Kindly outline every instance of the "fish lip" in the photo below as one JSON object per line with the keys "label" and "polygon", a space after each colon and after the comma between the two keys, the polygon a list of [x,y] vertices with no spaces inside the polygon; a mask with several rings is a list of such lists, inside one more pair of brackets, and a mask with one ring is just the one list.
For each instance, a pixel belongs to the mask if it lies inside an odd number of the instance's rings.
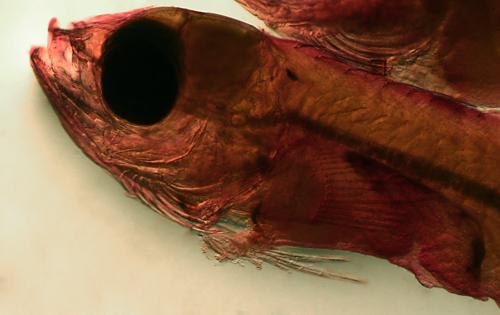
{"label": "fish lip", "polygon": [[36,77],[38,81],[48,98],[52,101],[53,97],[51,97],[51,94],[54,93],[55,85],[54,77],[53,73],[52,64],[46,47],[41,46],[32,46],[30,50],[30,63]]}
{"label": "fish lip", "polygon": [[48,27],[48,40],[47,47],[39,46],[33,46],[30,50],[30,62],[36,78],[63,126],[74,141],[85,147],[85,145],[78,140],[81,134],[85,134],[85,126],[80,120],[86,118],[81,115],[78,118],[74,111],[78,111],[78,107],[75,103],[76,96],[74,91],[67,87],[75,83],[72,79],[70,73],[65,70],[72,68],[72,61],[65,57],[65,53],[68,49],[72,49],[68,34],[68,30],[60,29],[55,18],[50,20]]}
{"label": "fish lip", "polygon": [[53,32],[56,29],[60,29],[59,24],[58,26],[57,18],[53,17],[55,18],[52,18],[49,22],[48,28],[49,34]]}
{"label": "fish lip", "polygon": [[56,18],[52,18],[49,22],[48,27],[48,36],[47,47],[41,46],[32,46],[29,53],[30,57],[30,63],[37,79],[45,93],[51,102],[57,102],[57,81],[55,77],[55,72],[50,55],[51,45],[54,37],[54,33],[61,30],[58,25]]}
{"label": "fish lip", "polygon": [[49,22],[48,27],[48,35],[47,48],[42,46],[32,46],[29,53],[30,57],[30,63],[33,69],[39,72],[43,70],[39,66],[41,61],[44,65],[45,70],[52,70],[52,65],[49,53],[50,46],[54,37],[54,32],[62,30],[59,26],[56,18],[52,18]]}
{"label": "fish lip", "polygon": [[30,50],[30,63],[35,75],[45,94],[49,100],[53,108],[63,121],[69,118],[67,111],[70,110],[68,102],[75,98],[74,93],[67,87],[77,83],[72,76],[74,66],[72,60],[73,48],[70,39],[71,30],[61,29],[58,24],[56,18],[52,18],[48,25],[48,33],[47,46],[33,46]]}

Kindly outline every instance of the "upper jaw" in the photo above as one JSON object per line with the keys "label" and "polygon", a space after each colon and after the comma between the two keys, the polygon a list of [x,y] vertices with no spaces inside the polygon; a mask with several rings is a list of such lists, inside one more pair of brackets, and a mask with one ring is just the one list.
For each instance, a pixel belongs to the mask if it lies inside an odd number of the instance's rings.
{"label": "upper jaw", "polygon": [[58,27],[56,19],[52,19],[49,24],[48,31],[48,39],[47,48],[39,46],[33,46],[30,51],[30,62],[35,75],[45,94],[49,100],[61,123],[65,129],[72,138],[87,154],[92,155],[92,149],[89,149],[83,138],[90,132],[89,123],[97,114],[92,114],[89,116],[86,112],[93,104],[94,99],[90,99],[87,95],[97,98],[99,97],[93,93],[89,93],[89,86],[83,82],[82,77],[88,77],[88,81],[93,81],[93,77],[86,75],[82,76],[82,72],[87,71],[78,60],[73,57],[75,50],[71,43],[71,37],[74,31],[61,29]]}
{"label": "upper jaw", "polygon": [[63,104],[62,100],[58,86],[57,80],[53,69],[52,62],[49,55],[48,49],[44,47],[40,46],[33,46],[30,51],[30,63],[36,78],[53,107],[60,116],[61,113],[59,109],[62,108]]}
{"label": "upper jaw", "polygon": [[57,21],[54,17],[49,23],[48,30],[49,34],[48,37],[47,48],[40,46],[33,46],[30,51],[30,63],[37,79],[45,93],[54,107],[61,108],[60,84],[63,79],[64,75],[68,73],[67,69],[71,69],[71,62],[67,60],[67,52],[71,52],[71,44],[69,43],[68,36],[62,34],[63,29],[58,28]]}
{"label": "upper jaw", "polygon": [[[36,77],[53,106],[58,112],[67,107],[67,100],[73,98],[82,99],[81,93],[86,91],[93,95],[98,95],[94,80],[94,69],[101,55],[101,46],[109,34],[134,15],[140,15],[148,9],[144,8],[122,13],[95,16],[81,21],[70,23],[65,30],[60,28],[56,18],[51,19],[48,26],[48,36],[47,47],[33,46],[30,51],[30,62]],[[88,99],[88,94],[83,98]],[[59,94],[64,93],[64,97]]]}

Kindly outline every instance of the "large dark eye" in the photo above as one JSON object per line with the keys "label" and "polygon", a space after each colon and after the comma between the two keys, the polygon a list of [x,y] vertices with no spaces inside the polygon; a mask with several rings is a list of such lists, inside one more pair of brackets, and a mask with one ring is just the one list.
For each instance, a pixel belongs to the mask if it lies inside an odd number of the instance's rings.
{"label": "large dark eye", "polygon": [[104,99],[111,110],[118,116],[134,124],[145,125],[155,124],[167,116],[173,107],[178,93],[179,85],[177,68],[179,64],[179,47],[176,32],[162,24],[153,20],[143,19],[131,23],[121,28],[106,40],[103,46],[102,69],[102,90]]}

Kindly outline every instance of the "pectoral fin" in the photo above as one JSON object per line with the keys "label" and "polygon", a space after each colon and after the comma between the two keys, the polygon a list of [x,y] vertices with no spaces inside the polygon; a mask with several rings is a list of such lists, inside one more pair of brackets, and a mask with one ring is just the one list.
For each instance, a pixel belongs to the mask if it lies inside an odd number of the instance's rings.
{"label": "pectoral fin", "polygon": [[383,258],[413,271],[424,285],[444,287],[452,292],[469,295],[480,298],[486,294],[481,288],[482,263],[485,256],[485,247],[483,234],[478,222],[459,207],[438,193],[407,177],[379,162],[365,157],[334,141],[307,140],[284,152],[271,175],[268,192],[254,216],[254,221],[264,236],[276,246],[281,245],[348,250]]}

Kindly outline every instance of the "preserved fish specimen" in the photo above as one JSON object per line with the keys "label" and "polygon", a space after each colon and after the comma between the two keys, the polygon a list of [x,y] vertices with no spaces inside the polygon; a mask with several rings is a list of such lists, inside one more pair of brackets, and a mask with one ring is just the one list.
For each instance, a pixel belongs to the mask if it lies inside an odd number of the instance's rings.
{"label": "preserved fish specimen", "polygon": [[48,47],[32,47],[31,61],[35,74],[64,126],[77,145],[95,162],[110,172],[132,194],[166,217],[200,232],[207,246],[219,260],[245,258],[259,266],[263,260],[288,270],[295,269],[327,277],[336,277],[360,281],[354,276],[319,270],[301,262],[320,259],[277,249],[286,246],[349,250],[386,259],[413,272],[423,285],[444,287],[448,291],[481,299],[492,298],[500,302],[500,158],[499,121],[496,116],[478,111],[454,100],[393,81],[339,62],[322,50],[295,42],[271,37],[243,23],[220,16],[173,8],[147,8],[119,14],[99,16],[71,24],[65,29],[59,28],[55,19],[50,22]]}

